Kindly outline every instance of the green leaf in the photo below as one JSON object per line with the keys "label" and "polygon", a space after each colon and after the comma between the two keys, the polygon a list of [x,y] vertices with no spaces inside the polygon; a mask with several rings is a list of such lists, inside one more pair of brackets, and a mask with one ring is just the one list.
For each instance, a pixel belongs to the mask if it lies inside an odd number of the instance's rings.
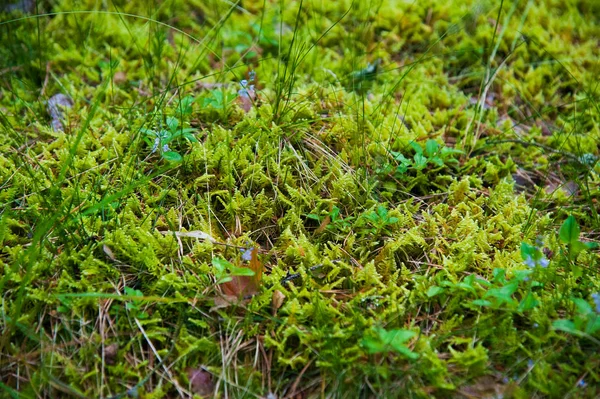
{"label": "green leaf", "polygon": [[188,95],[181,100],[178,107],[178,113],[182,115],[187,115],[191,114],[192,110],[192,106],[194,99],[194,97]]}
{"label": "green leaf", "polygon": [[430,298],[435,296],[444,292],[444,288],[437,286],[432,286],[428,289],[427,294],[427,296],[430,297]]}
{"label": "green leaf", "polygon": [[179,121],[177,118],[170,116],[166,118],[166,123],[169,129],[173,134],[176,133],[177,129],[179,125]]}
{"label": "green leaf", "polygon": [[212,264],[215,269],[216,269],[218,274],[226,274],[228,269],[230,269],[234,267],[231,263],[226,260],[223,259],[218,257],[216,257],[212,259]]}
{"label": "green leaf", "polygon": [[165,160],[173,162],[182,162],[183,159],[181,155],[177,152],[173,151],[169,151],[162,153],[162,156]]}
{"label": "green leaf", "polygon": [[588,249],[588,247],[582,242],[577,240],[577,241],[572,242],[571,241],[569,250],[570,250],[572,256],[575,257],[582,251]]}
{"label": "green leaf", "polygon": [[481,299],[477,299],[479,300],[473,300],[471,303],[475,305],[484,307],[487,306],[491,306],[492,304],[490,301]]}
{"label": "green leaf", "polygon": [[586,315],[593,313],[593,309],[589,303],[585,300],[580,298],[571,298],[571,301],[576,305],[577,311],[579,314]]}
{"label": "green leaf", "polygon": [[431,158],[430,157],[429,161],[440,167],[444,165],[444,161],[439,157],[437,156],[435,156]]}
{"label": "green leaf", "polygon": [[556,330],[564,331],[565,332],[580,336],[584,334],[576,328],[574,324],[571,320],[561,319],[558,320],[556,320],[552,323],[552,327]]}
{"label": "green leaf", "polygon": [[388,331],[383,328],[375,328],[376,337],[365,337],[360,343],[366,348],[367,352],[371,354],[388,352],[393,351],[401,354],[411,359],[415,359],[418,358],[418,354],[414,353],[407,347],[403,343],[417,335],[414,331],[397,329]]}
{"label": "green leaf", "polygon": [[426,157],[419,153],[417,153],[416,155],[415,153],[414,159],[415,169],[420,170],[422,170],[427,164],[428,159]]}
{"label": "green leaf", "polygon": [[492,297],[497,299],[502,302],[510,303],[513,302],[512,296],[518,287],[518,281],[512,281],[500,288],[490,289],[483,297],[486,298]]}
{"label": "green leaf", "polygon": [[414,141],[412,141],[409,143],[411,147],[412,147],[416,154],[423,154],[423,150],[421,146],[417,143]]}
{"label": "green leaf", "polygon": [[539,301],[536,300],[532,292],[529,292],[526,297],[522,299],[519,305],[518,310],[521,312],[533,309],[539,305]]}
{"label": "green leaf", "polygon": [[589,316],[588,322],[586,325],[586,333],[592,335],[596,333],[598,331],[600,331],[600,316],[596,315],[597,314],[593,314]]}
{"label": "green leaf", "polygon": [[521,245],[520,254],[521,252],[521,257],[524,261],[530,258],[534,260],[536,260],[537,259],[538,251],[536,247],[529,244],[525,242],[522,242]]}
{"label": "green leaf", "polygon": [[580,228],[575,218],[571,214],[565,221],[561,227],[559,233],[559,237],[562,242],[566,244],[571,244],[578,241],[580,233]]}
{"label": "green leaf", "polygon": [[254,271],[248,268],[244,267],[237,267],[233,266],[231,269],[231,275],[234,276],[252,276],[256,275]]}
{"label": "green leaf", "polygon": [[437,153],[439,149],[439,145],[438,144],[435,140],[431,139],[430,139],[426,142],[425,153],[426,155],[431,158],[432,157]]}

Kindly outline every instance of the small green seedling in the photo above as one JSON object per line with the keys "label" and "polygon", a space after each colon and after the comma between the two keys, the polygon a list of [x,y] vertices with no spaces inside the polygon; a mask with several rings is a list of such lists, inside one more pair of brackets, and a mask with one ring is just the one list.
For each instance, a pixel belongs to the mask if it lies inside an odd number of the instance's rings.
{"label": "small green seedling", "polygon": [[387,331],[387,330],[381,327],[376,327],[372,329],[370,336],[365,337],[361,342],[362,345],[366,350],[370,354],[386,353],[393,352],[401,354],[410,359],[416,359],[420,356],[408,348],[405,344],[406,342],[417,335],[417,333],[410,330],[396,329]]}
{"label": "small green seedling", "polygon": [[590,249],[594,249],[598,247],[598,243],[588,242],[583,242],[579,240],[580,232],[580,228],[574,216],[570,215],[565,221],[561,227],[559,233],[559,237],[561,242],[567,245],[567,252],[569,260],[573,259],[583,250]]}
{"label": "small green seedling", "polygon": [[600,313],[597,308],[596,311],[585,299],[572,297],[571,300],[575,306],[576,313],[573,319],[563,319],[555,320],[552,325],[554,329],[566,332],[570,334],[587,338],[599,344],[600,342],[591,335],[593,335],[600,331]]}
{"label": "small green seedling", "polygon": [[229,262],[228,261],[218,257],[212,258],[212,264],[215,270],[214,274],[216,279],[216,284],[221,284],[226,283],[232,281],[234,276],[254,276],[255,272],[249,268],[243,267],[238,267]]}
{"label": "small green seedling", "polygon": [[453,156],[464,153],[463,151],[448,147],[439,145],[435,140],[430,139],[426,142],[424,150],[419,144],[414,141],[409,142],[415,153],[412,159],[405,157],[401,152],[390,151],[391,155],[398,164],[396,168],[396,175],[404,175],[411,169],[419,171],[423,170],[429,165],[440,168],[446,165],[455,164],[459,161]]}
{"label": "small green seedling", "polygon": [[[127,310],[131,316],[137,319],[147,319],[149,314],[141,309],[142,301],[138,300],[134,300],[132,301],[127,301],[125,306]],[[132,297],[144,297],[142,291],[134,289],[130,287],[125,287],[124,290],[125,295]]]}
{"label": "small green seedling", "polygon": [[[152,146],[152,153],[159,151],[163,159],[173,162],[181,162],[183,158],[179,152],[170,149],[169,144],[181,138],[183,138],[191,142],[198,142],[194,135],[195,129],[191,128],[186,128],[180,127],[180,122],[177,117],[169,116],[166,120],[167,129],[162,129],[158,131],[144,128],[140,131],[146,135],[145,140],[148,144]],[[186,112],[190,109],[191,105],[185,103],[180,105],[180,110]]]}
{"label": "small green seedling", "polygon": [[389,216],[388,211],[383,205],[378,205],[376,210],[370,212],[363,216],[366,221],[373,226],[375,231],[383,231],[388,227],[398,222],[400,220],[396,217]]}

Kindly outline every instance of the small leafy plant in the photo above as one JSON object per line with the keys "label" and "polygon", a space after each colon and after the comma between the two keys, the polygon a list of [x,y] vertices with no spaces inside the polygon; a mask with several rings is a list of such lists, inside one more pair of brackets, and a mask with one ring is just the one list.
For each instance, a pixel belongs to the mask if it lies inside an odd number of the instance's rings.
{"label": "small leafy plant", "polygon": [[[149,315],[142,308],[142,300],[133,300],[131,301],[127,301],[125,305],[127,310],[131,316],[137,319],[147,319]],[[125,287],[124,291],[127,296],[136,297],[142,297],[144,296],[141,290],[134,289],[130,287]]]}
{"label": "small leafy plant", "polygon": [[362,216],[362,220],[372,227],[371,230],[373,232],[379,232],[386,231],[391,226],[397,223],[400,220],[396,217],[390,216],[388,211],[384,205],[378,205],[376,209],[369,212]]}
{"label": "small leafy plant", "polygon": [[254,271],[246,267],[240,267],[236,266],[224,259],[218,257],[212,258],[212,264],[215,270],[215,276],[217,284],[222,284],[233,281],[234,277],[248,276],[250,277],[255,275]]}
{"label": "small leafy plant", "polygon": [[594,249],[598,247],[597,243],[589,242],[583,242],[579,240],[580,232],[580,228],[574,216],[570,215],[565,221],[561,227],[559,233],[560,241],[567,246],[566,253],[568,257],[569,261],[573,260],[581,251],[589,249]]}
{"label": "small leafy plant", "polygon": [[439,168],[444,167],[444,165],[457,164],[458,160],[453,156],[464,153],[463,151],[445,146],[440,146],[434,139],[430,139],[426,142],[424,150],[416,141],[411,141],[410,144],[415,153],[412,159],[405,157],[401,152],[389,151],[393,158],[398,164],[395,171],[395,176],[401,176],[405,174],[411,169],[421,171],[429,165]]}
{"label": "small leafy plant", "polygon": [[600,294],[597,293],[592,295],[592,297],[595,303],[595,310],[585,299],[573,297],[570,298],[575,307],[576,312],[573,319],[563,319],[555,320],[552,325],[554,329],[566,332],[571,334],[588,338],[597,343],[600,344],[600,342],[592,336],[600,331]]}
{"label": "small leafy plant", "polygon": [[408,348],[405,344],[406,342],[418,334],[412,330],[394,329],[389,331],[381,327],[374,327],[369,336],[364,337],[361,343],[369,354],[389,353],[392,352],[398,353],[410,359],[416,359],[420,356]]}
{"label": "small leafy plant", "polygon": [[[171,149],[170,144],[178,141],[182,138],[190,142],[198,142],[194,135],[195,129],[181,126],[180,120],[173,116],[167,116],[166,121],[167,129],[155,130],[143,128],[141,132],[147,136],[143,138],[152,148],[151,153],[160,152],[162,158],[168,161],[175,162],[180,162],[184,159],[179,152]],[[191,104],[189,100],[183,100],[179,108],[181,116],[191,113]]]}

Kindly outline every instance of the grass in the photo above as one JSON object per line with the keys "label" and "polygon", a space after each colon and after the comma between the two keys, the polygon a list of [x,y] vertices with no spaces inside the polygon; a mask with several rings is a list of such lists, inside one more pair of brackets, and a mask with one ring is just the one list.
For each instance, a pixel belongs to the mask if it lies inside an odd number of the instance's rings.
{"label": "grass", "polygon": [[[0,11],[0,294],[0,389],[5,397],[221,397],[226,398],[399,397],[514,398],[597,397],[600,393],[600,279],[598,274],[599,124],[599,11],[594,2],[472,1],[433,2],[201,1],[140,1],[42,0]],[[57,125],[46,104],[59,92],[71,99]]]}

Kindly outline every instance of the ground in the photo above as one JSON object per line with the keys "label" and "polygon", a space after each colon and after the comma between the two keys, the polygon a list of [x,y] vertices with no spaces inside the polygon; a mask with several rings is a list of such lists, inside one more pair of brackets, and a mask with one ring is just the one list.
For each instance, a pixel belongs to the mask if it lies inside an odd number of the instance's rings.
{"label": "ground", "polygon": [[322,1],[122,0],[14,0],[0,7],[0,366],[2,397],[158,398],[195,397],[240,398],[529,398],[598,397],[600,393],[600,282],[598,200],[600,196],[600,3],[595,1]]}

